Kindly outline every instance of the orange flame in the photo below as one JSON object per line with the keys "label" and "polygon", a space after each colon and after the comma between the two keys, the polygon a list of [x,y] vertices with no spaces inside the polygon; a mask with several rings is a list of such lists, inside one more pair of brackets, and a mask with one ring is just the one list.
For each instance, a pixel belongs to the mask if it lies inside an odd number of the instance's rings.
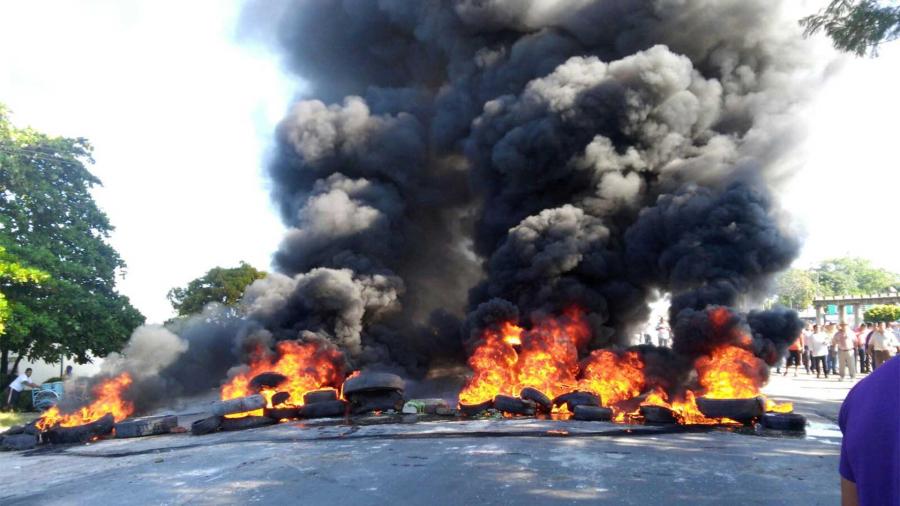
{"label": "orange flame", "polygon": [[[306,392],[328,388],[335,388],[341,385],[343,374],[343,359],[339,351],[312,342],[304,343],[293,341],[279,341],[276,346],[277,359],[260,348],[254,352],[248,369],[234,377],[221,387],[220,396],[223,401],[260,393],[266,397],[268,407],[273,407],[271,399],[276,392],[286,392],[290,394],[289,400],[279,406],[303,406],[303,396]],[[274,389],[264,388],[258,392],[250,386],[251,379],[264,372],[275,372],[286,377],[285,382]],[[263,409],[228,416],[230,417],[263,416]]]}
{"label": "orange flame", "polygon": [[490,400],[500,394],[517,396],[523,387],[533,387],[552,397],[572,390],[577,386],[578,362],[578,350],[584,346],[590,337],[590,330],[582,310],[574,307],[565,311],[562,317],[544,319],[527,331],[511,322],[504,323],[499,330],[488,329],[482,336],[482,341],[468,360],[474,374],[460,393],[459,399],[462,404],[476,404]]}
{"label": "orange flame", "polygon": [[609,350],[594,350],[581,364],[582,370],[581,374],[582,378],[579,382],[579,389],[593,392],[599,395],[604,404],[613,408],[615,421],[625,421],[627,412],[620,408],[616,404],[639,396],[645,387],[644,364],[637,352],[629,351],[619,354]]}
{"label": "orange flame", "polygon": [[93,388],[92,392],[95,399],[92,403],[73,413],[63,415],[55,405],[44,413],[36,425],[39,430],[44,431],[58,425],[62,427],[72,427],[87,424],[98,420],[107,414],[112,414],[116,422],[122,421],[134,411],[133,403],[122,399],[122,393],[132,384],[132,377],[127,373],[123,373],[115,377],[105,380]]}

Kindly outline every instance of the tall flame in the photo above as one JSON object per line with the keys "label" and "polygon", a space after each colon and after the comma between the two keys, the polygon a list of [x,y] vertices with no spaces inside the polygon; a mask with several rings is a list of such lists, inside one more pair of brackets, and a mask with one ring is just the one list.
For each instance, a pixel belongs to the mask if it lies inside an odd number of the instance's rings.
{"label": "tall flame", "polygon": [[117,376],[103,381],[92,389],[94,401],[75,412],[66,414],[61,413],[58,407],[54,406],[43,414],[36,425],[39,430],[44,431],[58,425],[62,427],[73,427],[93,422],[108,414],[112,414],[116,422],[122,421],[134,411],[133,403],[122,399],[122,395],[132,382],[131,376],[127,373],[122,373]]}
{"label": "tall flame", "polygon": [[[326,388],[335,388],[340,386],[344,375],[343,358],[338,350],[312,342],[304,343],[293,341],[279,341],[276,346],[276,357],[269,355],[261,347],[251,355],[251,362],[246,371],[235,376],[221,387],[220,396],[223,401],[260,393],[266,396],[268,407],[272,407],[271,397],[277,392],[286,392],[291,395],[284,404],[296,406],[303,405],[303,396],[306,392]],[[266,372],[275,372],[286,377],[285,382],[274,389],[264,388],[259,393],[251,387],[250,382],[255,376]],[[248,416],[262,416],[263,410],[256,410],[231,416],[235,417]]]}
{"label": "tall flame", "polygon": [[511,322],[504,323],[499,330],[487,330],[481,337],[481,342],[469,359],[469,364],[474,374],[460,393],[459,399],[462,404],[476,404],[490,400],[500,394],[516,396],[525,387],[535,387],[551,397],[570,391],[577,385],[578,361],[578,349],[583,348],[590,336],[590,330],[583,312],[580,308],[574,307],[565,311],[562,317],[543,319],[531,329],[526,330]]}

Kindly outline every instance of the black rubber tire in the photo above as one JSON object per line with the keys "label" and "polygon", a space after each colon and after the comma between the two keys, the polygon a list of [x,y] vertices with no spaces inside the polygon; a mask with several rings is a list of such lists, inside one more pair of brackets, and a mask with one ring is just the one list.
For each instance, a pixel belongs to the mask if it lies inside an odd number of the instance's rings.
{"label": "black rubber tire", "polygon": [[275,408],[264,408],[264,416],[279,421],[283,419],[294,419],[299,418],[299,407],[277,407]]}
{"label": "black rubber tire", "polygon": [[762,416],[761,421],[763,427],[774,430],[791,431],[804,431],[806,426],[807,420],[803,415],[792,413],[767,413]]}
{"label": "black rubber tire", "polygon": [[700,412],[710,418],[727,418],[741,422],[747,422],[761,417],[765,412],[765,400],[761,397],[757,397],[745,399],[711,399],[700,396],[697,400],[697,406]]}
{"label": "black rubber tire", "polygon": [[526,416],[534,416],[536,409],[534,401],[528,401],[515,397],[504,395],[497,395],[494,399],[493,404],[495,409],[507,413]]}
{"label": "black rubber tire", "polygon": [[527,387],[521,390],[519,397],[525,400],[529,400],[534,402],[538,410],[544,412],[548,412],[552,411],[553,403],[549,397],[535,388]]}
{"label": "black rubber tire", "polygon": [[4,436],[0,445],[2,449],[14,451],[19,451],[31,449],[37,446],[38,442],[38,438],[36,435],[20,433],[21,434],[8,435]]}
{"label": "black rubber tire", "polygon": [[245,430],[265,426],[276,424],[278,420],[263,416],[245,416],[247,417],[235,418],[223,418],[221,425],[221,430],[226,431],[234,431]]}
{"label": "black rubber tire", "polygon": [[345,396],[358,392],[377,390],[397,390],[402,392],[405,387],[405,383],[402,378],[394,374],[381,372],[364,372],[345,380],[343,387],[343,392]]}
{"label": "black rubber tire", "polygon": [[285,382],[287,378],[282,374],[274,372],[266,372],[259,374],[252,378],[249,384],[250,387],[257,391],[263,388],[275,388]]}
{"label": "black rubber tire", "polygon": [[613,413],[611,409],[607,407],[584,405],[578,405],[574,407],[573,419],[584,421],[610,421]]}
{"label": "black rubber tire", "polygon": [[466,416],[474,416],[493,408],[493,399],[476,404],[469,404],[459,403],[459,411],[461,415]]}
{"label": "black rubber tire", "polygon": [[16,435],[25,433],[25,425],[14,425],[1,434],[0,436],[5,436]]}
{"label": "black rubber tire", "polygon": [[338,399],[337,391],[334,389],[324,389],[306,392],[303,397],[303,403],[306,405],[324,402],[334,401]]}
{"label": "black rubber tire", "polygon": [[193,422],[191,426],[191,434],[197,436],[204,435],[218,431],[222,422],[222,417],[218,416],[210,416]]}
{"label": "black rubber tire", "polygon": [[348,407],[347,403],[341,400],[336,400],[332,401],[320,402],[302,406],[299,410],[299,416],[306,419],[317,418],[342,417],[347,414]]}
{"label": "black rubber tire", "polygon": [[178,425],[178,420],[176,415],[165,415],[127,420],[115,424],[115,430],[116,438],[122,438],[143,437],[170,433],[172,429]]}
{"label": "black rubber tire", "polygon": [[574,413],[575,408],[581,405],[598,407],[602,405],[602,401],[600,397],[592,392],[578,391],[574,391],[558,396],[553,399],[553,405],[558,406],[565,404],[570,413]]}
{"label": "black rubber tire", "polygon": [[96,437],[106,435],[112,432],[115,422],[112,414],[107,414],[96,421],[76,427],[55,427],[47,431],[47,438],[50,443],[57,444],[82,443],[87,442]]}
{"label": "black rubber tire", "polygon": [[644,419],[645,423],[650,424],[674,424],[678,421],[670,409],[663,406],[645,405],[647,406],[640,406],[639,410]]}
{"label": "black rubber tire", "polygon": [[291,394],[288,392],[278,392],[273,395],[271,399],[271,403],[273,406],[277,406],[281,404],[285,403],[290,400]]}

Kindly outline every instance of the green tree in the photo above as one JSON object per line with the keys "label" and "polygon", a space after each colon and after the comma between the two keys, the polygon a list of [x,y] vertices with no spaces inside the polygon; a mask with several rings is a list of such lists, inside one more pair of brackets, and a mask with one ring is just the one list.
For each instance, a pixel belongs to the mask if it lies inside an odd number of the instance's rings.
{"label": "green tree", "polygon": [[900,38],[900,6],[894,5],[898,2],[888,2],[873,0],[831,0],[827,6],[816,14],[808,16],[799,21],[804,28],[804,35],[808,36],[821,31],[830,37],[834,46],[841,51],[850,52],[860,56],[868,54],[875,56],[879,45]]}
{"label": "green tree", "polygon": [[784,306],[796,309],[803,309],[810,306],[816,294],[816,284],[809,270],[791,269],[781,274],[777,281],[777,287],[778,303]]}
{"label": "green tree", "polygon": [[203,276],[189,282],[187,286],[174,288],[169,291],[167,297],[179,316],[185,316],[201,312],[206,305],[213,302],[232,307],[239,301],[246,287],[254,281],[265,277],[266,272],[258,270],[245,262],[241,262],[239,266],[232,268],[216,267],[210,270]]}
{"label": "green tree", "polygon": [[866,259],[851,257],[828,259],[812,270],[813,278],[817,279],[824,295],[862,295],[886,292],[900,284],[900,277],[895,273],[874,266]]}
{"label": "green tree", "polygon": [[14,127],[5,108],[0,104],[0,243],[12,257],[49,275],[45,283],[4,286],[4,292],[8,299],[8,319],[5,333],[0,339],[0,373],[7,374],[10,353],[35,359],[58,360],[61,355],[70,356],[80,363],[88,362],[90,355],[101,356],[120,348],[135,327],[144,321],[143,316],[115,288],[116,277],[124,271],[125,263],[107,241],[112,228],[106,215],[98,208],[89,191],[102,183],[86,168],[92,162],[90,144],[83,138],[53,137],[31,129]]}
{"label": "green tree", "polygon": [[0,337],[5,333],[5,325],[11,314],[8,300],[4,294],[2,289],[14,284],[40,283],[45,281],[49,278],[48,274],[38,269],[26,267],[16,261],[7,253],[4,247],[0,246]]}
{"label": "green tree", "polygon": [[900,320],[900,306],[896,305],[880,305],[872,307],[865,312],[864,316],[865,322],[891,322]]}

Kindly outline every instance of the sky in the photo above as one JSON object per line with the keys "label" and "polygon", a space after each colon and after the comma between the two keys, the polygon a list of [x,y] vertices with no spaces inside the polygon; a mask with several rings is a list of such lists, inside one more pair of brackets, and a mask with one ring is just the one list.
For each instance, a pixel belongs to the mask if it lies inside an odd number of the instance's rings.
{"label": "sky", "polygon": [[[14,123],[58,135],[87,137],[94,144],[96,164],[90,169],[104,182],[93,194],[117,228],[110,240],[129,266],[118,287],[151,322],[161,322],[174,314],[165,294],[216,266],[236,266],[241,259],[266,270],[284,230],[269,199],[263,164],[274,128],[298,90],[298,79],[282,73],[276,55],[238,41],[235,34],[240,1],[210,0],[175,1],[101,0],[61,1],[0,1],[0,100],[12,110]],[[898,188],[896,117],[900,117],[900,43],[884,46],[878,59],[839,57],[838,71],[823,83],[806,115],[808,135],[796,171],[781,191],[782,204],[805,239],[804,251],[795,265],[803,267],[836,255],[864,256],[883,267],[900,272],[896,226]]]}

